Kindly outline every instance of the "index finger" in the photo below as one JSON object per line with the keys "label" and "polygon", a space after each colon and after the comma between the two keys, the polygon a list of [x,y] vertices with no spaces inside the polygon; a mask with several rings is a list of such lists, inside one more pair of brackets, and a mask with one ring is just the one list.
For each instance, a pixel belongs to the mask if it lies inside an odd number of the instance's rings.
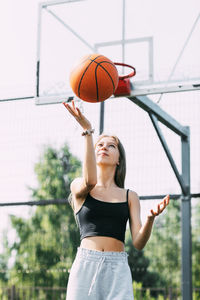
{"label": "index finger", "polygon": [[76,109],[74,99],[72,101],[72,106],[74,110]]}
{"label": "index finger", "polygon": [[71,106],[67,103],[65,103],[63,102],[64,105],[69,112],[75,117],[77,117],[76,113],[74,111],[72,107],[71,109]]}

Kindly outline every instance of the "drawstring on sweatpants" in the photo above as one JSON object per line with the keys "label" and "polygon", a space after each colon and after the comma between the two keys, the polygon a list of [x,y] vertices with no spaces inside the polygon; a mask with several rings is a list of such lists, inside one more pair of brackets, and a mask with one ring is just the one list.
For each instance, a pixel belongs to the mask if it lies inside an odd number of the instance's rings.
{"label": "drawstring on sweatpants", "polygon": [[93,277],[89,291],[88,296],[91,294],[93,286],[94,286],[98,272],[99,272],[102,265],[105,259],[105,257],[101,257],[101,258],[96,271]]}

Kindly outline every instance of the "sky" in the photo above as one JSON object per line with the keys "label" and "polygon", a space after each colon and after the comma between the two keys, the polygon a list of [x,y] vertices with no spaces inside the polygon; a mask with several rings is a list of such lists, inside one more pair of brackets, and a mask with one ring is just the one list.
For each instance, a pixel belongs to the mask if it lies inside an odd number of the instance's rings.
{"label": "sky", "polygon": [[[31,194],[27,187],[37,186],[37,180],[34,171],[34,165],[38,160],[46,144],[59,148],[63,143],[68,142],[72,153],[82,160],[83,156],[83,141],[81,137],[81,130],[60,103],[51,105],[35,105],[35,99],[16,101],[0,102],[0,150],[1,154],[0,159],[0,188],[1,202],[14,202],[31,200]],[[127,166],[126,187],[134,190],[140,195],[180,193],[180,188],[166,158],[162,148],[147,114],[126,98],[120,98],[105,101],[105,131],[119,136],[126,149],[127,159]],[[36,73],[38,6],[39,1],[33,0],[8,0],[0,2],[0,34],[1,38],[0,73],[0,99],[30,96],[35,95]],[[170,73],[200,11],[200,5],[198,0],[185,1],[157,1],[132,1],[126,0],[126,39],[132,39],[153,36],[154,46],[154,55],[153,60],[155,80],[166,80]],[[69,88],[69,73],[75,61],[84,54],[92,51],[85,46],[47,12],[43,12],[43,17],[40,55],[41,63],[41,94],[47,95],[57,92],[59,88],[64,91]],[[91,44],[122,39],[122,0],[100,1],[87,1],[81,1],[80,6],[70,4],[60,5],[51,9],[55,13]],[[191,130],[191,189],[193,193],[200,192],[200,160],[199,156],[200,150],[199,92],[190,92],[164,95],[159,105],[182,124],[190,126]],[[174,74],[174,78],[186,79],[199,76],[200,64],[199,52],[200,42],[198,38],[200,31],[200,20],[199,20]],[[148,78],[148,43],[129,44],[126,49],[126,63],[131,63],[136,67],[137,76],[133,79],[137,82]],[[180,141],[178,137],[167,129],[161,126],[178,167],[181,171]],[[28,217],[29,207],[6,207],[1,209],[1,231],[9,227],[8,213]],[[91,121],[96,130],[94,137],[98,136],[99,120],[99,104],[92,104],[82,103],[83,111]],[[117,47],[102,47],[98,49],[114,61],[121,60],[121,50]],[[158,96],[151,96],[152,101],[158,101]],[[143,208],[143,217],[149,208]]]}

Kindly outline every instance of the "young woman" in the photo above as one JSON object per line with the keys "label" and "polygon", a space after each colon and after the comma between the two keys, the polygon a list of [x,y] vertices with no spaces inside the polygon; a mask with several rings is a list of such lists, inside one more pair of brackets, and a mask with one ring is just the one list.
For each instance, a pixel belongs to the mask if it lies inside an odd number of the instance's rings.
{"label": "young woman", "polygon": [[161,203],[157,205],[157,210],[151,209],[144,225],[141,224],[140,215],[140,205],[138,195],[133,191],[124,189],[124,184],[126,168],[125,153],[123,146],[116,136],[101,135],[98,139],[95,145],[93,145],[92,133],[94,132],[90,123],[75,105],[73,100],[71,107],[68,103],[63,103],[71,115],[73,116],[83,129],[82,135],[85,140],[85,154],[83,164],[83,171],[82,178],[76,178],[71,184],[71,202],[80,231],[81,242],[71,269],[67,289],[67,300],[133,300],[133,296],[132,279],[127,257],[129,255],[125,252],[124,243],[127,220],[129,219],[130,228],[134,247],[139,250],[143,249],[150,236],[155,217],[165,209],[169,202],[169,195],[165,197]]}

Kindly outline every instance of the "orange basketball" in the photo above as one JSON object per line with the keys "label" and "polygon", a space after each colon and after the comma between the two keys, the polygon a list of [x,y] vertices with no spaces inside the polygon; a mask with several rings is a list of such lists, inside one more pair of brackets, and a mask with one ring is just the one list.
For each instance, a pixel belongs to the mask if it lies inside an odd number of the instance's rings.
{"label": "orange basketball", "polygon": [[83,57],[73,69],[70,74],[70,84],[73,91],[79,98],[85,101],[90,102],[100,102],[105,100],[109,98],[115,91],[117,87],[119,78],[117,69],[112,61],[106,57],[102,55],[98,54],[92,54]]}

